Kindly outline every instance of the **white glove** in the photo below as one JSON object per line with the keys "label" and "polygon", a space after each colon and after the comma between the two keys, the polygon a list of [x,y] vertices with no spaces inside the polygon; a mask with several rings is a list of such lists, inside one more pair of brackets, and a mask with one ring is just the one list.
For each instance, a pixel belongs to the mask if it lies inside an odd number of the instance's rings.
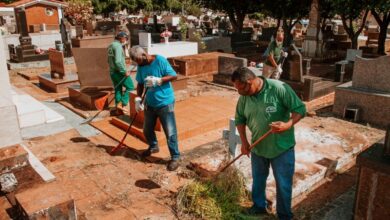
{"label": "white glove", "polygon": [[152,87],[161,86],[162,82],[162,79],[158,77],[150,76],[149,76],[145,78],[145,81],[146,87]]}
{"label": "white glove", "polygon": [[282,52],[282,56],[286,58],[288,56],[288,52]]}
{"label": "white glove", "polygon": [[277,66],[277,71],[280,75],[283,71],[280,64]]}
{"label": "white glove", "polygon": [[142,103],[142,99],[140,97],[136,97],[134,101],[135,101],[135,109],[137,113],[144,110],[144,105]]}

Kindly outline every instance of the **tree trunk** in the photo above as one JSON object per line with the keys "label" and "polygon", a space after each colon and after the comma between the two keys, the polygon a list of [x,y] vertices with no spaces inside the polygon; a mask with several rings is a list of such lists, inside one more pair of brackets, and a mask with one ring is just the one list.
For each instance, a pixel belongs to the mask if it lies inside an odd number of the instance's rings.
{"label": "tree trunk", "polygon": [[378,13],[374,10],[371,11],[375,19],[379,25],[380,27],[380,31],[378,41],[378,54],[381,55],[386,55],[385,46],[385,44],[387,36],[387,32],[388,26],[390,22],[390,12],[388,13],[383,13],[383,21],[380,17]]}
{"label": "tree trunk", "polygon": [[[366,22],[367,17],[369,10],[366,10],[362,20],[362,22],[359,28],[355,33],[353,25],[353,20],[351,19],[346,19],[344,15],[341,15],[342,19],[343,26],[352,42],[352,49],[358,49],[358,37],[362,31],[364,26]],[[347,20],[349,20],[349,27],[347,24]]]}

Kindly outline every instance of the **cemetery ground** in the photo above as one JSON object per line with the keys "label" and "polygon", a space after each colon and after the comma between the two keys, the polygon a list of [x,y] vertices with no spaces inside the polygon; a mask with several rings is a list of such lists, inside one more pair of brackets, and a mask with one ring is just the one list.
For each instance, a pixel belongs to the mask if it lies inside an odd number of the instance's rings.
{"label": "cemetery ground", "polygon": [[[45,126],[36,134],[30,136],[26,130],[24,142],[31,150],[56,177],[55,181],[46,184],[36,175],[15,175],[23,180],[16,193],[30,199],[26,207],[39,206],[47,198],[63,193],[69,198],[74,199],[79,219],[193,219],[197,217],[177,209],[177,194],[182,187],[197,178],[197,174],[186,166],[202,161],[194,170],[198,172],[200,168],[213,170],[213,163],[206,164],[210,158],[225,158],[228,143],[221,139],[223,127],[195,135],[191,138],[180,142],[180,147],[185,147],[180,168],[174,172],[166,171],[166,158],[150,161],[141,159],[135,150],[125,147],[113,157],[108,152],[119,143],[89,125],[80,126],[79,122],[97,111],[78,110],[65,115],[68,126],[56,133],[52,131],[45,132]],[[351,219],[357,173],[353,159],[346,161],[343,167],[311,185],[309,193],[304,192],[294,199],[294,212],[297,219]],[[312,138],[319,138],[322,143],[345,139],[347,145],[352,149],[345,151],[354,154],[352,147],[361,144],[366,148],[383,137],[383,131],[369,128],[330,117],[333,94],[306,104],[311,114],[302,122],[301,129],[323,130],[323,136],[312,136]],[[42,102],[56,109],[76,109],[64,99],[68,94],[52,93],[40,89],[36,78],[30,81],[19,74],[17,70],[10,70],[11,84]],[[178,101],[191,97],[200,97],[213,96],[228,99],[234,106],[239,96],[233,88],[191,79],[186,90],[176,92]],[[296,174],[297,180],[305,180],[305,175],[323,175],[328,169],[315,165],[305,164],[309,169]],[[10,216],[14,213],[5,196],[0,196],[0,216]],[[33,75],[48,72],[47,68],[30,69],[29,75]],[[109,116],[109,112],[105,110],[97,121]],[[238,205],[246,208],[251,204],[247,200]],[[335,137],[324,135],[327,131],[339,136]],[[240,160],[239,166],[246,168],[244,160]],[[273,215],[264,217],[266,219],[275,219]],[[332,152],[323,151],[331,158]],[[68,65],[67,68],[74,69],[74,65]],[[228,127],[228,118],[224,127]]]}

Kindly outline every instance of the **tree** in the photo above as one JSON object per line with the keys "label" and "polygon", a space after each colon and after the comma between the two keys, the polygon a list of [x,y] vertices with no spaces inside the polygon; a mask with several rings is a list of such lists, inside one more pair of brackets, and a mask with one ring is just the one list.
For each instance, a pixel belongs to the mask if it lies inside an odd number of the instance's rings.
{"label": "tree", "polygon": [[279,28],[281,21],[282,23],[282,27],[285,34],[284,45],[290,45],[293,39],[291,32],[296,23],[300,21],[302,18],[307,16],[309,12],[311,0],[264,0],[264,11],[269,15],[274,18],[278,20],[277,28]]}
{"label": "tree", "polygon": [[374,1],[370,1],[371,14],[373,15],[378,24],[380,28],[380,30],[378,42],[378,54],[384,55],[386,54],[385,49],[385,43],[387,35],[387,32],[388,26],[390,22],[390,1],[386,0],[372,0]]}
{"label": "tree", "polygon": [[260,0],[197,0],[201,5],[207,8],[214,10],[221,11],[225,12],[228,16],[233,28],[234,32],[242,32],[244,20],[247,14],[253,13],[259,11],[261,7]]}
{"label": "tree", "polygon": [[68,5],[69,6],[64,9],[64,14],[67,19],[74,25],[82,25],[91,18],[93,11],[92,2],[89,0],[67,0]]}
{"label": "tree", "polygon": [[319,3],[320,17],[321,21],[320,22],[321,26],[321,30],[323,33],[325,32],[326,22],[328,19],[332,19],[336,14],[336,12],[333,1],[331,0],[320,0]]}
{"label": "tree", "polygon": [[358,42],[358,37],[362,31],[366,22],[367,17],[369,10],[368,4],[363,0],[334,0],[333,5],[338,15],[340,15],[342,20],[343,26],[352,42],[352,48],[357,50]]}

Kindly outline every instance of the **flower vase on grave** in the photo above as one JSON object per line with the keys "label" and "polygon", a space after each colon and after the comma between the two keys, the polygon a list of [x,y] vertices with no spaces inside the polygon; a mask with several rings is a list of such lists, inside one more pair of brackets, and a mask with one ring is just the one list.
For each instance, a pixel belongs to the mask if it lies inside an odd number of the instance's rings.
{"label": "flower vase on grave", "polygon": [[169,37],[164,37],[164,40],[165,44],[169,44]]}

